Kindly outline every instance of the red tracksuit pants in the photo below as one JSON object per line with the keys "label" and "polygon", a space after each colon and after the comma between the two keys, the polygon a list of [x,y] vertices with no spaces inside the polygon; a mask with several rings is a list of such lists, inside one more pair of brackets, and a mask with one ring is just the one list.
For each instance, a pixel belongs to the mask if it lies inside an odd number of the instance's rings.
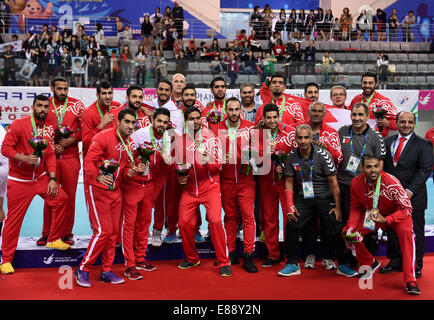
{"label": "red tracksuit pants", "polygon": [[207,219],[211,235],[211,239],[216,253],[217,263],[219,267],[230,265],[227,246],[226,233],[222,223],[222,207],[220,193],[220,184],[216,184],[207,191],[199,193],[198,196],[186,192],[182,192],[179,207],[179,227],[182,239],[182,245],[188,261],[194,263],[199,261],[199,255],[196,248],[194,234],[200,216],[198,216],[198,208],[201,204],[205,206]]}
{"label": "red tracksuit pants", "polygon": [[[72,237],[72,233],[75,217],[75,211],[76,193],[80,167],[81,167],[79,158],[75,157],[65,159],[59,158],[56,162],[56,176],[59,184],[68,196],[67,207],[66,205],[64,224],[64,229],[61,234],[62,237]],[[52,211],[46,203],[44,206],[44,212],[42,236],[48,237],[52,221]]]}
{"label": "red tracksuit pants", "polygon": [[227,236],[227,244],[229,252],[236,251],[236,238],[237,228],[239,221],[239,214],[241,214],[243,225],[243,230],[244,252],[253,253],[254,249],[256,228],[254,214],[255,186],[254,179],[241,183],[227,183],[221,182],[221,196],[223,209],[225,213],[224,220],[224,225]]}
{"label": "red tracksuit pants", "polygon": [[[398,236],[402,254],[403,274],[405,284],[408,282],[416,281],[414,269],[415,267],[415,244],[414,240],[415,236],[413,232],[413,222],[410,215],[407,219],[398,223],[387,224],[387,226],[393,229]],[[360,266],[365,265],[371,266],[375,259],[366,248],[363,242],[359,243],[354,243],[356,252],[356,257]],[[362,231],[362,236],[372,231],[361,226],[357,229]],[[386,226],[382,224],[376,224],[376,229]]]}
{"label": "red tracksuit pants", "polygon": [[[182,186],[177,181],[178,177],[173,168],[171,166],[165,182],[161,187],[159,194],[155,202],[154,221],[153,229],[162,231],[166,221],[167,225],[167,234],[175,234],[178,228],[179,210],[179,206],[182,190]],[[199,206],[197,212],[199,217],[197,226],[195,230],[198,233],[202,223]],[[161,181],[156,183],[161,185]]]}
{"label": "red tracksuit pants", "polygon": [[152,182],[148,183],[139,183],[130,181],[125,186],[123,190],[123,222],[121,234],[122,234],[122,245],[126,268],[134,266],[136,262],[143,262],[145,259],[148,242],[149,230],[152,218],[153,196],[153,186]]}
{"label": "red tracksuit pants", "polygon": [[63,232],[63,226],[68,197],[66,193],[59,186],[59,191],[57,196],[53,198],[47,194],[47,188],[49,181],[49,175],[44,175],[33,182],[20,182],[12,180],[8,180],[7,185],[7,214],[3,224],[2,235],[2,263],[12,263],[17,245],[21,227],[26,213],[34,197],[37,195],[44,199],[46,204],[52,208],[52,221],[49,233],[48,241],[51,242],[58,240]]}
{"label": "red tracksuit pants", "polygon": [[[268,252],[268,258],[275,260],[280,260],[279,234],[279,200],[282,206],[283,206],[285,200],[284,191],[284,185],[273,185],[272,182],[267,179],[263,179],[259,178],[259,183],[261,195],[261,205],[263,216],[263,223],[265,235],[265,242]],[[287,217],[283,216],[283,221],[286,221]]]}
{"label": "red tracksuit pants", "polygon": [[93,233],[86,252],[79,267],[83,271],[89,271],[89,267],[95,262],[101,253],[102,270],[103,272],[111,270],[115,254],[116,241],[119,233],[120,221],[122,205],[122,194],[120,189],[113,191],[104,190],[95,186],[84,184],[87,208],[89,212],[89,218]]}

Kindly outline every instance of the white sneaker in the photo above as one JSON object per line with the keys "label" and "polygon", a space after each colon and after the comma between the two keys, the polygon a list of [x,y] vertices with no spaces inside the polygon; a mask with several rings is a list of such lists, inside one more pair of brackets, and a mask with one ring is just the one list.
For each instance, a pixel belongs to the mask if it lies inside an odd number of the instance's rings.
{"label": "white sneaker", "polygon": [[308,255],[306,258],[304,265],[304,268],[309,269],[313,269],[315,266],[315,256],[313,255]]}
{"label": "white sneaker", "polygon": [[163,241],[162,240],[161,235],[161,231],[157,230],[153,230],[152,238],[151,243],[152,246],[157,247],[161,246]]}
{"label": "white sneaker", "polygon": [[328,270],[336,270],[337,268],[333,260],[327,259],[322,259],[322,266],[323,266]]}

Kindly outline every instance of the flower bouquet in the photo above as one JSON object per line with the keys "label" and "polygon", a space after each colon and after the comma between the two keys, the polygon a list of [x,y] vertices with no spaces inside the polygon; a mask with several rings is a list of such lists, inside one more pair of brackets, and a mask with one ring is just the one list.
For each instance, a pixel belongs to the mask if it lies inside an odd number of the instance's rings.
{"label": "flower bouquet", "polygon": [[[281,166],[284,167],[286,161],[287,155],[285,151],[281,150],[276,150],[271,156],[272,161],[275,166],[279,165],[283,165]],[[282,173],[278,173],[278,180],[280,181],[282,178]]]}
{"label": "flower bouquet", "polygon": [[39,159],[35,166],[40,166],[38,165],[42,162],[42,158],[43,156],[42,151],[48,147],[48,143],[46,139],[44,137],[40,136],[34,136],[33,138],[29,139],[29,143],[30,145],[34,150],[34,155],[38,156]]}
{"label": "flower bouquet", "polygon": [[206,120],[211,124],[215,124],[221,121],[222,119],[221,120],[222,115],[220,111],[211,110],[207,112],[206,116]]}
{"label": "flower bouquet", "polygon": [[[109,159],[111,160],[105,160],[99,167],[101,174],[111,176],[114,180],[114,174],[118,168],[119,166],[119,164],[113,159]],[[113,184],[109,185],[109,191],[113,191]]]}
{"label": "flower bouquet", "polygon": [[[143,164],[145,164],[149,163],[150,159],[150,158],[155,151],[155,149],[152,144],[148,143],[143,143],[145,144],[140,144],[136,149],[140,156],[139,157],[139,158]],[[142,173],[142,175],[146,175],[148,174],[149,166],[148,166],[145,172]]]}
{"label": "flower bouquet", "polygon": [[[188,176],[189,173],[192,168],[192,165],[189,163],[178,163],[175,167],[175,171],[178,176]],[[186,187],[185,186],[184,184],[182,188]]]}
{"label": "flower bouquet", "polygon": [[[240,175],[245,165],[246,167],[246,176],[250,175],[253,168],[252,163],[252,161],[254,165],[256,161],[256,159],[259,155],[259,154],[258,150],[249,146],[244,146],[241,151],[241,158]],[[255,170],[257,169],[256,167]]]}
{"label": "flower bouquet", "polygon": [[59,128],[55,130],[55,132],[57,135],[57,140],[62,139],[68,139],[73,132],[74,134],[74,132],[70,127],[63,125],[62,125],[58,127]]}
{"label": "flower bouquet", "polygon": [[377,106],[372,109],[372,113],[374,114],[376,119],[379,120],[384,119],[384,115],[388,112],[387,109],[382,106]]}
{"label": "flower bouquet", "polygon": [[361,243],[363,240],[363,238],[361,234],[357,231],[353,232],[353,230],[354,229],[350,228],[344,233],[344,237],[348,242],[353,243]]}

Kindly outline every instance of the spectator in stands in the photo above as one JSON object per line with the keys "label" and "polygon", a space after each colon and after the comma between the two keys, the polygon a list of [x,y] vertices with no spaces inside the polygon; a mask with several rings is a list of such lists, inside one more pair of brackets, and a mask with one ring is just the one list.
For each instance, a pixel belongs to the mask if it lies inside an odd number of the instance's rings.
{"label": "spectator in stands", "polygon": [[261,60],[262,66],[262,71],[263,69],[262,78],[262,82],[264,82],[266,78],[273,75],[274,73],[274,65],[277,61],[277,59],[271,55],[271,52],[267,50],[265,54],[265,58]]}
{"label": "spectator in stands", "polygon": [[262,51],[261,46],[261,45],[258,41],[257,34],[255,30],[253,29],[248,39],[249,43],[249,45],[252,49],[254,51]]}
{"label": "spectator in stands", "polygon": [[174,3],[174,7],[172,11],[172,15],[174,20],[174,22],[178,36],[177,38],[180,39],[184,38],[183,37],[183,33],[184,13],[182,5],[181,7],[178,1],[175,1]]}
{"label": "spectator in stands", "polygon": [[243,59],[243,57],[248,55],[248,53],[251,49],[250,50],[249,42],[246,40],[241,43],[240,51],[238,57],[241,59]]}
{"label": "spectator in stands", "polygon": [[387,21],[387,17],[385,12],[379,8],[378,8],[376,12],[377,30],[377,40],[380,41],[385,41],[386,39],[386,31]]}
{"label": "spectator in stands", "polygon": [[163,20],[160,18],[156,18],[156,22],[154,25],[154,31],[155,39],[154,41],[156,49],[158,48],[161,52],[163,49],[163,45],[165,26]]}
{"label": "spectator in stands", "polygon": [[211,45],[209,49],[209,51],[210,53],[219,54],[220,50],[221,50],[219,44],[218,45],[218,40],[214,38],[212,41]]}
{"label": "spectator in stands", "polygon": [[31,49],[33,49],[39,46],[38,43],[38,37],[36,33],[27,32],[26,37],[26,38],[23,42],[22,46],[24,50],[28,51]]}
{"label": "spectator in stands", "polygon": [[101,49],[101,46],[100,45],[96,40],[94,36],[90,36],[89,38],[88,49],[92,49],[96,51]]}
{"label": "spectator in stands", "polygon": [[348,8],[346,7],[345,7],[339,21],[341,27],[342,33],[342,40],[344,41],[349,40],[349,35],[352,28],[352,24],[353,20]]}
{"label": "spectator in stands", "polygon": [[122,77],[123,87],[129,87],[131,82],[132,69],[133,63],[133,57],[127,44],[125,44],[122,49],[120,56],[120,66]]}
{"label": "spectator in stands", "polygon": [[184,50],[180,50],[179,53],[179,54],[176,58],[176,66],[175,73],[179,73],[185,76],[187,75],[187,65],[188,63],[184,53]]}
{"label": "spectator in stands", "polygon": [[291,57],[292,63],[293,61],[294,69],[295,73],[300,73],[300,68],[302,61],[303,51],[302,51],[300,46],[300,42],[296,42],[295,45],[294,51],[292,52]]}
{"label": "spectator in stands", "polygon": [[[84,74],[80,73],[74,73],[73,71],[75,70],[72,70],[72,75],[73,75],[75,87],[82,87],[83,82]],[[83,57],[81,50],[77,48],[71,57],[72,65],[74,62],[74,58],[79,57]]]}
{"label": "spectator in stands", "polygon": [[305,50],[305,54],[306,68],[307,66],[306,71],[308,74],[314,72],[314,68],[316,60],[316,48],[314,45],[314,40],[310,40],[308,45]]}
{"label": "spectator in stands", "polygon": [[101,50],[98,50],[96,54],[95,67],[95,69],[97,84],[105,80],[105,76],[107,71],[107,61]]}
{"label": "spectator in stands", "polygon": [[40,37],[41,39],[45,37],[45,34],[50,33],[48,29],[48,25],[47,24],[43,24],[40,34]]}
{"label": "spectator in stands", "polygon": [[276,31],[275,30],[270,38],[270,43],[271,41],[270,47],[273,47],[276,43],[276,42],[279,38],[281,41],[282,37],[281,39],[281,33]]}
{"label": "spectator in stands", "polygon": [[340,23],[338,18],[335,18],[332,28],[332,39],[335,41],[340,41],[341,39],[342,32]]}
{"label": "spectator in stands", "polygon": [[252,33],[255,32],[255,35],[262,32],[262,22],[263,20],[262,15],[261,15],[259,6],[255,6],[253,9],[252,15],[250,17],[249,23],[252,28]]}
{"label": "spectator in stands", "polygon": [[88,87],[95,87],[96,81],[96,66],[95,59],[96,59],[94,50],[90,48],[89,47],[85,56],[86,61],[87,65],[88,83]]}
{"label": "spectator in stands", "polygon": [[290,13],[287,20],[286,24],[286,28],[288,40],[293,40],[291,39],[297,38],[295,34],[296,34],[296,23],[297,17],[296,10],[293,8]]}
{"label": "spectator in stands", "polygon": [[78,31],[74,34],[77,36],[77,39],[81,39],[83,34],[85,34],[84,27],[83,25],[78,25],[77,30]]}
{"label": "spectator in stands", "polygon": [[388,21],[389,27],[389,41],[396,41],[397,34],[399,23],[399,21],[397,15],[397,11],[396,9],[392,9],[392,15],[389,17]]}
{"label": "spectator in stands", "polygon": [[70,83],[71,75],[71,56],[69,51],[67,47],[63,47],[61,53],[59,60],[59,76],[60,76],[68,80],[68,83]]}
{"label": "spectator in stands", "polygon": [[152,66],[154,69],[156,84],[158,84],[161,80],[166,79],[167,75],[167,63],[161,51],[157,49],[153,57]]}
{"label": "spectator in stands", "polygon": [[43,66],[43,57],[40,53],[40,51],[39,47],[35,47],[37,48],[31,49],[31,60],[35,65],[36,63],[36,67],[31,77],[31,78],[33,85],[38,86],[42,86],[43,84],[42,70]]}
{"label": "spectator in stands", "polygon": [[69,52],[70,50],[70,43],[66,42],[62,34],[60,34],[57,42],[57,46],[59,54],[61,55],[63,51],[63,48],[66,48]]}
{"label": "spectator in stands", "polygon": [[326,39],[325,32],[325,17],[324,12],[322,8],[318,8],[317,10],[317,14],[315,16],[315,28],[314,32],[315,36],[315,40],[319,40],[318,39],[322,40]]}
{"label": "spectator in stands", "polygon": [[334,19],[332,10],[330,9],[329,9],[326,14],[324,18],[324,32],[326,36],[327,39],[331,40],[332,38],[332,31],[333,23]]}
{"label": "spectator in stands", "polygon": [[59,54],[53,47],[49,47],[46,52],[44,57],[45,59],[45,63],[47,67],[46,72],[47,70],[46,80],[47,78],[51,84],[51,80],[57,77],[58,70],[58,66]]}
{"label": "spectator in stands", "polygon": [[116,19],[116,23],[117,29],[118,34],[123,31],[123,25],[121,21],[119,16],[118,16],[114,19]]}
{"label": "spectator in stands", "polygon": [[169,23],[169,19],[172,18],[173,18],[172,11],[170,7],[171,6],[167,6],[165,9],[164,15],[163,17],[163,21],[165,25]]}
{"label": "spectator in stands", "polygon": [[248,55],[244,55],[241,60],[242,62],[242,68],[240,68],[240,74],[245,74],[250,75],[257,74],[257,70],[256,63],[257,59],[256,59],[252,50],[249,50],[247,54]]}
{"label": "spectator in stands", "polygon": [[77,48],[80,49],[80,43],[76,35],[73,35],[71,36],[70,51],[75,52],[75,51]]}
{"label": "spectator in stands", "polygon": [[221,60],[220,62],[220,58],[219,54],[215,54],[214,57],[214,58],[209,65],[210,69],[212,75],[215,75],[223,73],[223,68]]}
{"label": "spectator in stands", "polygon": [[175,41],[174,33],[176,32],[176,27],[173,21],[173,18],[169,18],[168,22],[166,25],[166,39],[169,50],[173,48],[173,44]]}
{"label": "spectator in stands", "polygon": [[96,43],[98,43],[100,48],[103,49],[105,48],[104,31],[103,27],[102,27],[101,23],[97,23],[96,25],[96,29],[97,31],[94,35],[94,36]]}
{"label": "spectator in stands", "polygon": [[274,16],[269,5],[267,4],[266,4],[261,14],[263,21],[262,28],[263,26],[263,39],[269,39],[269,38],[271,35],[272,23]]}
{"label": "spectator in stands", "polygon": [[11,11],[9,5],[4,1],[6,0],[1,0],[0,3],[0,33],[8,33],[9,29],[8,23]]}
{"label": "spectator in stands", "polygon": [[122,31],[120,37],[122,38],[120,39],[131,40],[132,38],[132,31],[129,25],[127,24],[126,23],[125,28],[123,32]]}
{"label": "spectator in stands", "polygon": [[146,81],[146,60],[147,56],[146,54],[145,47],[143,44],[139,44],[139,46],[136,53],[136,84],[141,87],[145,87]]}
{"label": "spectator in stands", "polygon": [[363,38],[364,40],[365,33],[368,33],[371,28],[370,23],[370,22],[368,19],[366,10],[362,10],[360,13],[360,14],[356,20],[356,27],[358,34],[358,39],[362,40]]}
{"label": "spectator in stands", "polygon": [[53,25],[51,28],[51,36],[54,42],[57,42],[59,38],[60,33],[59,32],[56,25]]}
{"label": "spectator in stands", "polygon": [[331,88],[330,93],[330,97],[333,106],[343,109],[348,109],[345,105],[347,95],[345,87],[340,85],[336,85]]}
{"label": "spectator in stands", "polygon": [[282,31],[286,30],[285,29],[286,21],[286,14],[285,9],[282,8],[279,13],[277,22],[275,24],[274,31],[279,33],[281,39],[283,39],[283,35]]}
{"label": "spectator in stands", "polygon": [[416,17],[414,16],[414,12],[415,11],[411,10],[409,12],[405,17],[401,24],[403,33],[404,41],[409,42],[413,40],[413,38],[411,30],[412,25],[414,25],[416,21]]}
{"label": "spectator in stands", "polygon": [[194,39],[190,39],[188,43],[188,45],[185,56],[186,56],[186,58],[191,60],[195,59],[197,51],[196,44]]}
{"label": "spectator in stands", "polygon": [[247,38],[246,31],[247,30],[243,29],[239,32],[241,33],[237,36],[237,40],[241,43],[243,43],[243,42],[248,40]]}
{"label": "spectator in stands", "polygon": [[230,57],[229,63],[228,63],[227,67],[228,73],[228,77],[229,77],[231,81],[230,84],[230,88],[235,88],[235,86],[236,78],[238,77],[239,67],[236,56],[234,53],[231,53],[229,57]]}
{"label": "spectator in stands", "polygon": [[88,36],[85,34],[84,33],[81,37],[80,46],[80,50],[82,51],[82,55],[84,55],[88,48],[89,42]]}
{"label": "spectator in stands", "polygon": [[119,64],[120,62],[118,53],[116,49],[112,49],[109,58],[109,81],[113,86],[115,88],[120,86],[121,77],[121,73]]}
{"label": "spectator in stands", "polygon": [[284,54],[285,54],[286,46],[284,46],[282,41],[281,39],[277,39],[276,43],[273,47],[272,49],[273,51],[273,55],[279,62],[284,60],[285,59]]}
{"label": "spectator in stands", "polygon": [[[311,39],[311,36],[314,29],[315,25],[314,19],[312,19],[312,15],[308,15],[307,20],[306,28],[305,33],[305,40],[308,41]],[[311,11],[313,11],[312,9]]]}
{"label": "spectator in stands", "polygon": [[307,16],[304,9],[300,9],[300,11],[298,15],[297,24],[296,22],[298,32],[297,39],[299,40],[303,39],[305,34],[307,22],[307,20],[306,22]]}
{"label": "spectator in stands", "polygon": [[153,24],[155,24],[158,17],[160,19],[164,16],[161,14],[160,7],[156,7],[155,11],[150,17],[150,22]]}
{"label": "spectator in stands", "polygon": [[44,33],[43,39],[42,37],[39,43],[39,46],[43,55],[45,55],[45,54],[49,47],[52,47],[52,40],[49,33]]}
{"label": "spectator in stands", "polygon": [[141,34],[143,39],[146,52],[150,55],[152,54],[152,45],[153,39],[152,32],[154,28],[154,27],[150,21],[150,17],[147,13],[144,17],[144,20],[141,26]]}
{"label": "spectator in stands", "polygon": [[324,55],[322,58],[322,62],[321,67],[323,78],[322,84],[325,85],[323,84],[329,83],[329,71],[330,61],[331,63],[335,63],[335,62],[332,57],[329,56],[329,52],[327,50],[324,54]]}
{"label": "spectator in stands", "polygon": [[200,42],[200,46],[198,50],[201,58],[205,60],[209,58],[209,55],[207,55],[209,50],[209,46],[208,45],[207,46],[205,41],[201,41],[203,42]]}
{"label": "spectator in stands", "polygon": [[379,77],[378,75],[379,83],[379,88],[382,89],[386,89],[388,78],[388,64],[389,66],[388,56],[381,52],[378,56],[377,61],[378,71]]}

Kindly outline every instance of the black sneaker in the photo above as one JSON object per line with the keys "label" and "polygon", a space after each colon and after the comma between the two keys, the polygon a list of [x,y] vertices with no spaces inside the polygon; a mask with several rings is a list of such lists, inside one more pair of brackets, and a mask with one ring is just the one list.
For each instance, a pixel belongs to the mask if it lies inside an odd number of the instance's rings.
{"label": "black sneaker", "polygon": [[200,261],[198,261],[194,263],[193,263],[189,261],[186,260],[182,262],[178,265],[179,270],[180,269],[188,269],[192,267],[195,267],[200,265]]}
{"label": "black sneaker", "polygon": [[244,259],[243,268],[249,273],[257,273],[258,271],[258,269],[256,265],[254,264],[253,259],[253,254],[250,254],[246,252],[244,255]]}
{"label": "black sneaker", "polygon": [[229,252],[229,256],[231,264],[232,265],[237,265],[239,264],[239,260],[236,252],[234,250],[233,252]]}
{"label": "black sneaker", "polygon": [[39,246],[45,246],[47,243],[47,238],[46,236],[42,236],[42,237],[38,239],[36,243],[38,247]]}
{"label": "black sneaker", "polygon": [[420,295],[421,293],[419,287],[418,287],[416,282],[409,282],[407,283],[406,284],[406,290],[407,294]]}
{"label": "black sneaker", "polygon": [[393,265],[389,262],[385,267],[380,268],[379,273],[384,274],[395,272],[401,272],[402,270],[402,268],[401,267],[397,267]]}
{"label": "black sneaker", "polygon": [[363,273],[359,273],[359,277],[362,277],[367,280],[367,279],[371,279],[373,276],[373,275],[375,272],[381,265],[378,260],[375,260],[373,264]]}
{"label": "black sneaker", "polygon": [[270,258],[268,258],[260,265],[263,267],[270,267],[274,265],[279,263],[280,262],[279,260],[275,260]]}
{"label": "black sneaker", "polygon": [[230,266],[224,266],[220,268],[220,276],[224,277],[228,277],[232,275],[231,268]]}

